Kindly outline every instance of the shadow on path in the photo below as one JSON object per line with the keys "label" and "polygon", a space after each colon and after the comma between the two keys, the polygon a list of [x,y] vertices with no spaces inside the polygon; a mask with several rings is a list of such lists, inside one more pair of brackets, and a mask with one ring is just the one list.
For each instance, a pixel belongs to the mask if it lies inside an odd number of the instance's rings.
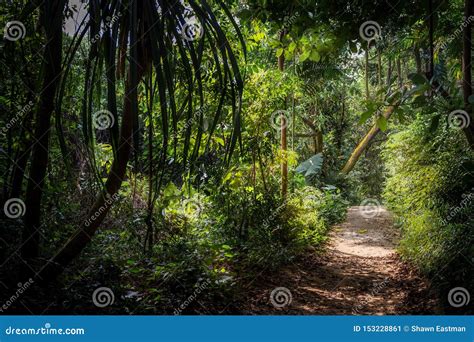
{"label": "shadow on path", "polygon": [[[436,293],[430,292],[428,281],[420,276],[408,265],[400,260],[395,248],[399,238],[398,231],[393,225],[391,214],[383,207],[350,207],[345,222],[333,228],[326,252],[322,255],[314,253],[285,268],[280,272],[260,281],[247,291],[248,302],[244,306],[244,314],[338,315],[365,314],[369,315],[402,314],[438,314]],[[276,308],[270,299],[272,291],[278,287],[284,287],[291,292],[291,303]],[[289,301],[289,295],[282,292],[278,299],[276,290],[272,299],[278,303],[284,304]]]}

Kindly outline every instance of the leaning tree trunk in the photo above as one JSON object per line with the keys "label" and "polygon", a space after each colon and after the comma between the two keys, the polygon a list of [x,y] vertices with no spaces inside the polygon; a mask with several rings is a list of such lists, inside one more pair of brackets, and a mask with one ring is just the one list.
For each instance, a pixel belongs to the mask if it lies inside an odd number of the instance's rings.
{"label": "leaning tree trunk", "polygon": [[116,194],[120,188],[125,176],[127,165],[129,160],[133,137],[133,121],[137,109],[134,107],[137,102],[137,86],[143,74],[143,69],[139,69],[139,72],[135,80],[132,80],[130,69],[125,84],[125,92],[121,125],[120,137],[116,155],[106,182],[104,191],[98,196],[86,219],[54,257],[41,269],[38,275],[41,281],[45,282],[54,279],[84,248],[89,242],[108,212]]}
{"label": "leaning tree trunk", "polygon": [[472,26],[469,19],[473,12],[473,0],[465,0],[465,6],[464,10],[465,20],[467,24],[464,28],[463,37],[463,56],[462,60],[463,76],[463,95],[465,111],[468,113],[468,118],[466,118],[467,125],[464,127],[464,131],[470,146],[474,150],[474,123],[472,110],[472,106],[469,102],[469,97],[472,96],[472,82],[471,63],[472,35],[471,30]]}
{"label": "leaning tree trunk", "polygon": [[[352,170],[362,154],[366,150],[370,143],[380,130],[380,129],[375,123],[373,126],[360,142],[354,150],[345,165],[341,172],[344,174],[348,174]],[[398,106],[400,102],[396,102],[395,104],[389,106],[382,115],[388,120]]]}
{"label": "leaning tree trunk", "polygon": [[25,222],[22,239],[21,256],[26,264],[23,271],[27,274],[32,273],[31,262],[39,255],[39,231],[41,227],[41,203],[48,164],[49,146],[49,140],[51,125],[51,120],[56,92],[60,79],[62,52],[62,28],[65,0],[55,0],[42,3],[41,12],[42,25],[45,30],[47,43],[44,48],[43,58],[44,62],[44,67],[41,96],[36,114],[36,123],[32,153],[32,159],[26,193],[25,206],[26,204]]}

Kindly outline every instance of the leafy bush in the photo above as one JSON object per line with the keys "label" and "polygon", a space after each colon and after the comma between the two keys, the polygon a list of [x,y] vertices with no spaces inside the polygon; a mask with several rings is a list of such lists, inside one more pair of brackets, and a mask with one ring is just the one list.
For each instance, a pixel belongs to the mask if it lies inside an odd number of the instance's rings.
{"label": "leafy bush", "polygon": [[[218,193],[214,202],[220,204],[213,208],[213,212],[208,216],[216,218],[214,225],[215,233],[239,250],[239,257],[246,265],[272,267],[288,261],[310,246],[316,247],[324,241],[330,225],[343,219],[345,215],[346,205],[337,189],[329,189],[322,191],[310,186],[306,186],[288,195],[284,201],[277,196],[270,196],[259,193],[255,194],[253,189],[247,187],[240,191],[228,188]],[[278,194],[278,183],[267,185],[272,186],[274,190],[268,193]],[[232,182],[238,182],[234,176]]]}
{"label": "leafy bush", "polygon": [[429,115],[419,118],[404,130],[390,136],[383,154],[388,172],[384,196],[391,208],[400,220],[403,233],[399,249],[403,257],[409,260],[429,275],[445,289],[456,286],[473,287],[473,278],[467,275],[472,273],[472,262],[474,255],[474,249],[472,243],[474,239],[474,214],[473,207],[474,197],[473,156],[466,144],[461,132],[442,126],[434,132],[429,126]]}

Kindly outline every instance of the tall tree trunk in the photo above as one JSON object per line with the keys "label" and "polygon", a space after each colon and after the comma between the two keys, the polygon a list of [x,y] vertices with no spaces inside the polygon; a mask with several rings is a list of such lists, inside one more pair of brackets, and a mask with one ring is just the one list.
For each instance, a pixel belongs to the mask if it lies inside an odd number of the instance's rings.
{"label": "tall tree trunk", "polygon": [[322,153],[323,151],[323,135],[321,130],[319,130],[316,132],[315,141],[315,154]]}
{"label": "tall tree trunk", "polygon": [[464,28],[463,35],[463,56],[462,60],[463,76],[463,97],[465,110],[468,114],[468,118],[465,119],[470,122],[464,129],[465,134],[472,150],[474,148],[474,123],[472,110],[472,106],[469,102],[469,98],[472,94],[472,77],[471,66],[472,58],[471,54],[472,44],[471,40],[472,38],[472,26],[469,18],[473,13],[473,0],[465,0],[464,12],[465,20],[467,24]]}
{"label": "tall tree trunk", "polygon": [[416,45],[414,45],[413,53],[414,53],[415,60],[417,73],[420,74],[423,72],[422,69],[422,61],[421,59],[419,47]]}
{"label": "tall tree trunk", "polygon": [[370,42],[367,42],[367,48],[365,52],[365,82],[366,98],[367,102],[370,98],[369,81],[369,56]]}
{"label": "tall tree trunk", "polygon": [[[387,72],[386,85],[387,87],[391,87],[392,71],[392,61],[389,57],[388,64]],[[390,90],[389,91],[390,93]]]}
{"label": "tall tree trunk", "polygon": [[25,225],[23,230],[21,254],[23,260],[26,264],[22,272],[28,275],[32,272],[31,261],[39,256],[39,231],[41,227],[41,203],[46,173],[48,165],[50,126],[56,92],[60,79],[62,52],[62,32],[63,16],[66,0],[53,0],[42,3],[41,14],[42,25],[45,30],[47,43],[44,48],[44,69],[40,100],[36,115],[35,140],[32,151],[32,159],[26,193],[26,202]]}
{"label": "tall tree trunk", "polygon": [[38,274],[39,280],[45,282],[52,280],[63,271],[64,267],[68,265],[87,245],[110,209],[117,193],[125,177],[127,167],[130,157],[131,148],[133,141],[133,127],[135,118],[138,114],[138,86],[145,72],[148,68],[149,62],[144,54],[138,54],[138,47],[144,44],[138,39],[137,6],[137,1],[133,1],[131,7],[130,15],[131,21],[131,28],[136,28],[130,30],[130,59],[128,73],[125,83],[125,87],[122,120],[119,139],[116,154],[106,181],[104,190],[99,194],[93,206],[89,212],[88,218],[82,224],[59,251],[56,255],[51,258],[43,267]]}
{"label": "tall tree trunk", "polygon": [[400,58],[397,58],[396,64],[397,70],[397,76],[399,89],[402,89],[403,85],[403,78],[402,74],[401,63]]}
{"label": "tall tree trunk", "polygon": [[11,189],[9,197],[12,198],[17,198],[21,197],[23,186],[24,175],[30,155],[30,151],[31,141],[25,137],[23,137],[23,141],[25,145],[25,148],[21,148],[18,152],[18,156],[13,167],[11,179]]}
{"label": "tall tree trunk", "polygon": [[[380,129],[375,123],[369,131],[359,143],[352,153],[341,172],[344,174],[348,174],[352,170],[362,154],[366,149],[370,143],[380,130]],[[388,120],[398,106],[400,102],[396,102],[395,104],[389,106],[382,115]]]}
{"label": "tall tree trunk", "polygon": [[428,0],[429,30],[429,79],[431,79],[434,75],[434,19],[433,4],[433,0]]}
{"label": "tall tree trunk", "polygon": [[[288,173],[287,154],[286,156],[287,150],[287,121],[285,116],[281,116],[281,148],[282,152],[281,173],[281,192],[282,198],[286,198],[288,190]],[[284,63],[285,61],[283,52],[278,58],[278,67],[280,71],[284,71]],[[285,29],[280,34],[280,41],[282,40],[285,34]]]}
{"label": "tall tree trunk", "polygon": [[382,61],[380,49],[377,49],[377,58],[378,76],[378,87],[381,88],[382,86],[382,71],[383,73],[382,66]]}
{"label": "tall tree trunk", "polygon": [[[30,109],[22,123],[22,129],[20,137],[21,144],[18,149],[17,153],[15,157],[15,162],[12,168],[11,181],[11,185],[10,198],[17,198],[22,197],[24,176],[28,161],[30,158],[31,153],[32,139],[27,133],[32,131],[31,123],[33,119],[33,108]],[[30,94],[28,104],[33,104],[35,103],[33,94]]]}

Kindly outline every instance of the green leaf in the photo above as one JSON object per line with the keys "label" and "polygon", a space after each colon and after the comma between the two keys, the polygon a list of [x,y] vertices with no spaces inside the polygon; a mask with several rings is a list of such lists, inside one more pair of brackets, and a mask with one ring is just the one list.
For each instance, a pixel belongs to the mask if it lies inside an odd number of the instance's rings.
{"label": "green leaf", "polygon": [[278,48],[276,51],[276,57],[279,57],[283,54],[284,50],[283,48]]}
{"label": "green leaf", "polygon": [[349,46],[350,44],[350,49],[352,53],[357,53],[358,50],[357,45],[355,42],[350,41]]}
{"label": "green leaf", "polygon": [[300,62],[304,62],[310,55],[310,50],[305,50],[301,55],[299,60]]}
{"label": "green leaf", "polygon": [[383,116],[379,116],[377,119],[376,123],[379,128],[384,132],[387,130],[388,123],[386,118]]}
{"label": "green leaf", "polygon": [[302,163],[294,170],[298,173],[302,174],[306,177],[319,173],[321,169],[323,161],[323,157],[321,153],[318,153]]}
{"label": "green leaf", "polygon": [[311,61],[318,62],[320,61],[320,55],[318,51],[316,50],[312,50],[311,52],[310,59]]}
{"label": "green leaf", "polygon": [[436,131],[439,126],[440,119],[440,115],[436,115],[438,116],[433,117],[431,121],[431,124],[429,130],[432,133]]}
{"label": "green leaf", "polygon": [[364,124],[373,114],[373,111],[368,110],[363,113],[362,114],[359,120],[358,124],[360,125]]}
{"label": "green leaf", "polygon": [[429,81],[426,78],[423,74],[416,73],[412,73],[408,75],[408,77],[414,84],[419,85],[425,84]]}
{"label": "green leaf", "polygon": [[392,104],[399,100],[401,98],[402,94],[402,92],[398,90],[399,91],[396,91],[392,94],[391,94],[387,100],[388,102]]}
{"label": "green leaf", "polygon": [[288,47],[288,51],[291,53],[293,53],[297,46],[295,42],[291,42]]}

